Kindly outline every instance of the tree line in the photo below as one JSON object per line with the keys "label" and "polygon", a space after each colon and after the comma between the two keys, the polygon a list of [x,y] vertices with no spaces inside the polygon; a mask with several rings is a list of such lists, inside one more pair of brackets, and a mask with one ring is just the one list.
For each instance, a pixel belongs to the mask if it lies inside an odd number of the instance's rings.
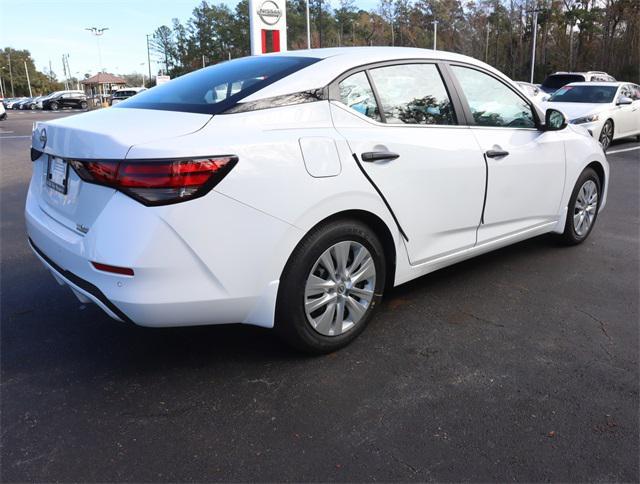
{"label": "tree line", "polygon": [[[312,47],[387,45],[433,48],[434,21],[437,21],[437,48],[467,55],[486,61],[514,79],[528,80],[531,66],[534,17],[537,21],[535,82],[541,82],[548,73],[556,71],[603,70],[621,80],[640,82],[640,0],[380,0],[376,8],[369,11],[358,8],[354,0],[310,0]],[[196,69],[232,58],[250,55],[248,1],[242,0],[233,9],[224,4],[216,4],[203,0],[193,11],[191,17],[184,22],[174,18],[171,25],[162,25],[154,33],[151,40],[151,48],[163,71],[174,77]],[[287,0],[287,44],[290,50],[306,48],[306,0]]]}
{"label": "tree line", "polygon": [[31,84],[31,91],[34,96],[50,93],[57,90],[62,89],[63,85],[56,78],[55,74],[51,71],[42,72],[37,69],[32,58],[28,50],[19,50],[8,47],[0,50],[0,82],[2,86],[2,91],[5,97],[22,96],[29,96],[29,80]]}

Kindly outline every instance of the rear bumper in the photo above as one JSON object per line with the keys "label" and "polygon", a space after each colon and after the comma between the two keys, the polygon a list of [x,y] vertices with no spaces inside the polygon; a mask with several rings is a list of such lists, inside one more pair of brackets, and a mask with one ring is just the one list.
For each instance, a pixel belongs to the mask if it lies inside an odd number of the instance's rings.
{"label": "rear bumper", "polygon": [[[29,243],[38,257],[60,283],[67,285],[82,302],[94,302],[113,318],[141,326],[162,327],[233,323],[243,323],[272,327],[279,277],[299,230],[281,221],[214,192],[200,199],[164,207],[145,207],[122,194],[116,192],[92,223],[85,235],[59,222],[40,207],[38,188],[40,181],[36,175],[28,192],[25,214]],[[92,266],[91,261],[134,269],[134,277],[100,271]]]}
{"label": "rear bumper", "polygon": [[54,277],[60,284],[69,286],[76,296],[82,302],[93,302],[103,309],[110,317],[119,321],[126,322],[133,322],[117,307],[94,285],[69,271],[62,269],[34,244],[30,237],[28,240],[31,248],[44,265],[49,269]]}

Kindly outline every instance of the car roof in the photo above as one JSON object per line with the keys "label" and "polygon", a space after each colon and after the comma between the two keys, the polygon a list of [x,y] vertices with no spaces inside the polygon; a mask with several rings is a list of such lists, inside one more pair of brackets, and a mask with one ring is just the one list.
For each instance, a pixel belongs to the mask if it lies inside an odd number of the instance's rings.
{"label": "car roof", "polygon": [[289,94],[324,87],[345,71],[372,63],[400,60],[442,60],[462,62],[482,67],[506,80],[511,82],[506,76],[487,64],[470,57],[446,51],[404,47],[342,47],[336,48],[308,49],[266,54],[265,56],[280,57],[278,56],[311,57],[321,60],[313,64],[273,83],[243,99],[243,103],[274,96]]}

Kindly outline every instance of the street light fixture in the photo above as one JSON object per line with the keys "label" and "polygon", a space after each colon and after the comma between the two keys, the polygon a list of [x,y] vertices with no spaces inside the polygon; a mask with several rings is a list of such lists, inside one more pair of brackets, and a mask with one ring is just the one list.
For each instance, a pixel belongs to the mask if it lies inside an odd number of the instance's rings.
{"label": "street light fixture", "polygon": [[[101,54],[99,38],[103,35],[106,30],[110,29],[106,27],[97,28],[97,27],[84,28],[93,34],[96,38],[97,45],[98,51],[98,55],[99,65],[98,74],[103,71]],[[100,99],[101,104],[106,107],[106,102],[104,102],[102,85],[99,82],[99,77],[98,80],[98,88]]]}

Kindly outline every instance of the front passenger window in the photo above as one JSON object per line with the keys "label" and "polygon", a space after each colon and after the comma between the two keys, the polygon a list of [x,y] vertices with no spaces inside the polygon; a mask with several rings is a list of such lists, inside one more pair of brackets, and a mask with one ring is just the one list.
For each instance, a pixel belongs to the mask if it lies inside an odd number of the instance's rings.
{"label": "front passenger window", "polygon": [[524,128],[535,128],[536,126],[532,110],[528,103],[500,81],[486,74],[474,69],[458,66],[451,66],[466,97],[476,125],[482,126]]}

